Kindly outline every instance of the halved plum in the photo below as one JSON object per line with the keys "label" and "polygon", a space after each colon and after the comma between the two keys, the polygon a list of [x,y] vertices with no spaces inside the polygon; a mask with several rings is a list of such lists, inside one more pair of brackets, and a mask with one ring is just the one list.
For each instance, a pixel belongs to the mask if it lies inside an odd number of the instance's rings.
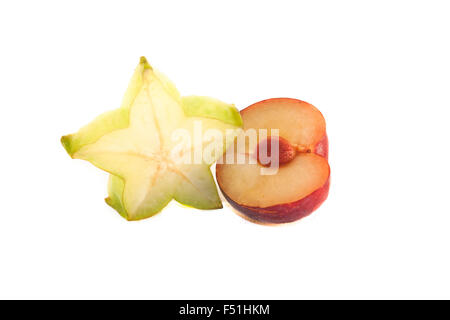
{"label": "halved plum", "polygon": [[[235,143],[234,148],[227,152],[244,152],[246,160],[242,163],[229,163],[217,164],[216,169],[217,181],[222,192],[231,205],[247,218],[264,223],[283,223],[295,221],[308,215],[320,206],[327,197],[329,188],[330,169],[328,162],[328,142],[325,121],[319,110],[312,105],[300,100],[285,98],[276,98],[262,101],[252,105],[241,111],[244,127],[244,133],[250,129],[256,129],[259,138],[259,129],[268,129],[269,139],[259,139],[259,143],[256,148],[249,147],[247,143],[244,151],[238,146],[239,138]],[[279,167],[275,174],[262,174],[260,169],[268,164],[251,160],[259,157],[261,150],[271,153],[270,144],[263,143],[264,148],[260,147],[263,141],[278,139],[278,159]],[[272,129],[277,129],[280,134],[276,137],[271,137],[270,133]]]}

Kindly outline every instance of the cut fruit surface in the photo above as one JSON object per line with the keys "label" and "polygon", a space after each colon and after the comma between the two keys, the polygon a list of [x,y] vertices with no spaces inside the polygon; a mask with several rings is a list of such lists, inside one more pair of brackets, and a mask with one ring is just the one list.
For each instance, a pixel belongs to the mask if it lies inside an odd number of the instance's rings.
{"label": "cut fruit surface", "polygon": [[[104,114],[74,134],[62,137],[61,141],[67,152],[74,158],[86,160],[111,174],[108,187],[109,196],[105,201],[128,220],[136,220],[146,218],[160,211],[172,199],[200,209],[212,209],[222,207],[209,167],[224,151],[229,143],[239,133],[242,121],[236,107],[211,98],[196,96],[182,98],[172,83],[148,64],[145,58],[141,58],[124,97],[121,108]],[[210,156],[195,163],[185,161],[187,155],[192,154],[194,149],[201,152],[207,147],[211,148]],[[210,137],[208,141],[203,140],[204,131],[212,128],[223,135]],[[193,137],[195,130],[199,131],[200,139]]]}
{"label": "cut fruit surface", "polygon": [[[229,160],[234,158],[234,164],[227,161],[223,164],[217,164],[216,173],[218,184],[227,200],[243,215],[253,220],[270,223],[281,223],[295,221],[309,214],[319,206],[325,200],[328,193],[330,170],[328,163],[328,142],[326,131],[325,121],[319,110],[310,104],[299,100],[286,98],[277,98],[262,101],[248,107],[241,111],[244,127],[244,135],[251,131],[256,132],[258,144],[254,146],[246,140],[244,145],[239,143],[241,136],[236,141],[234,146],[229,149],[225,158],[230,154]],[[256,159],[260,160],[261,150],[268,153],[270,159],[270,144],[264,142],[278,140],[278,167],[275,174],[263,174],[261,169],[271,163],[251,160]],[[245,161],[237,162],[238,154],[245,156]],[[272,132],[278,131],[280,137],[270,137]],[[266,129],[267,135],[261,135]]]}
{"label": "cut fruit surface", "polygon": [[276,174],[270,175],[261,175],[259,163],[255,164],[233,164],[221,165],[221,169],[217,171],[217,178],[222,191],[239,204],[263,208],[275,205],[293,202],[303,198],[311,193],[325,184],[329,176],[329,167],[326,159],[317,155],[305,153],[297,156],[290,162],[285,165],[281,165]]}
{"label": "cut fruit surface", "polygon": [[306,146],[315,146],[322,138],[326,130],[325,121],[319,110],[309,103],[300,100],[284,98],[276,98],[262,101],[256,104],[252,105],[241,111],[241,115],[244,123],[244,130],[252,128],[257,129],[266,129],[270,132],[271,129],[279,129],[279,136],[287,140],[291,145]]}
{"label": "cut fruit surface", "polygon": [[[287,140],[281,137],[274,136],[259,142],[256,150],[258,162],[262,165],[266,166],[270,166],[272,163],[272,159],[278,162],[279,166],[285,164],[291,161],[295,158],[297,151]],[[272,146],[274,146],[274,150],[272,152]]]}

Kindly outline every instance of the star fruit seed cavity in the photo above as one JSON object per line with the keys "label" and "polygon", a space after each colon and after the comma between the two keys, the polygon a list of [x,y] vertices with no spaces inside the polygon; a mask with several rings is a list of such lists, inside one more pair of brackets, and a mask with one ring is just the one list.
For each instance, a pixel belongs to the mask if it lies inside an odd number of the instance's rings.
{"label": "star fruit seed cavity", "polygon": [[[74,134],[63,136],[61,142],[71,158],[86,160],[101,169],[110,173],[106,202],[128,220],[137,220],[147,218],[159,212],[173,199],[183,204],[200,209],[216,209],[222,206],[213,177],[209,168],[224,152],[241,130],[242,122],[239,112],[235,107],[212,98],[197,96],[181,97],[173,84],[161,74],[150,66],[143,56],[132,77],[120,108],[103,114]],[[209,156],[195,156],[200,149],[200,154],[209,154]]]}

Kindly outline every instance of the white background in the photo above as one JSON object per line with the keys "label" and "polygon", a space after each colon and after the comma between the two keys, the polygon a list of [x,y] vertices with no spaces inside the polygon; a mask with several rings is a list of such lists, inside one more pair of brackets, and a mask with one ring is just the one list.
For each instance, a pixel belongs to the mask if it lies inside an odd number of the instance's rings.
{"label": "white background", "polygon": [[[447,1],[157,1],[3,1],[0,5],[0,89],[1,123],[0,298],[274,298],[450,298],[450,256],[449,152],[450,80],[449,6]],[[107,174],[83,161],[71,160],[59,143],[60,135],[71,133],[104,111],[118,107],[130,77],[141,54],[173,80],[183,95],[204,94],[235,104],[241,109],[266,97],[295,97],[316,105],[325,116],[330,144],[332,183],[328,200],[311,216],[293,224],[279,227],[265,227],[245,221],[228,208],[208,212],[185,208],[173,203],[156,217],[140,222],[127,222],[105,204]]]}

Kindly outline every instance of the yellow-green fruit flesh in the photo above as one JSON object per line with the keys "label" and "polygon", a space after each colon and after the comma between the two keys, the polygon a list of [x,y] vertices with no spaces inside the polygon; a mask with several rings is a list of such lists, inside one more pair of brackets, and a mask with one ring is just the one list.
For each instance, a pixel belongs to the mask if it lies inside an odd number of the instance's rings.
{"label": "yellow-green fruit flesh", "polygon": [[[132,78],[120,108],[102,115],[76,133],[63,137],[61,141],[68,153],[74,158],[86,160],[111,174],[106,202],[128,220],[138,220],[152,216],[164,208],[171,199],[199,209],[213,209],[222,207],[209,166],[223,153],[227,146],[239,132],[242,122],[238,110],[233,106],[208,97],[193,96],[181,98],[174,85],[166,78],[154,70],[143,57]],[[190,152],[193,147],[206,148],[202,141],[199,146],[192,142],[192,138],[185,144],[173,140],[173,135],[176,130],[183,129],[192,135],[194,128],[200,122],[203,133],[212,128],[222,133],[222,137],[214,139],[207,144],[216,148],[209,159],[195,164],[180,162],[178,155],[173,152],[175,148],[182,153]]]}

